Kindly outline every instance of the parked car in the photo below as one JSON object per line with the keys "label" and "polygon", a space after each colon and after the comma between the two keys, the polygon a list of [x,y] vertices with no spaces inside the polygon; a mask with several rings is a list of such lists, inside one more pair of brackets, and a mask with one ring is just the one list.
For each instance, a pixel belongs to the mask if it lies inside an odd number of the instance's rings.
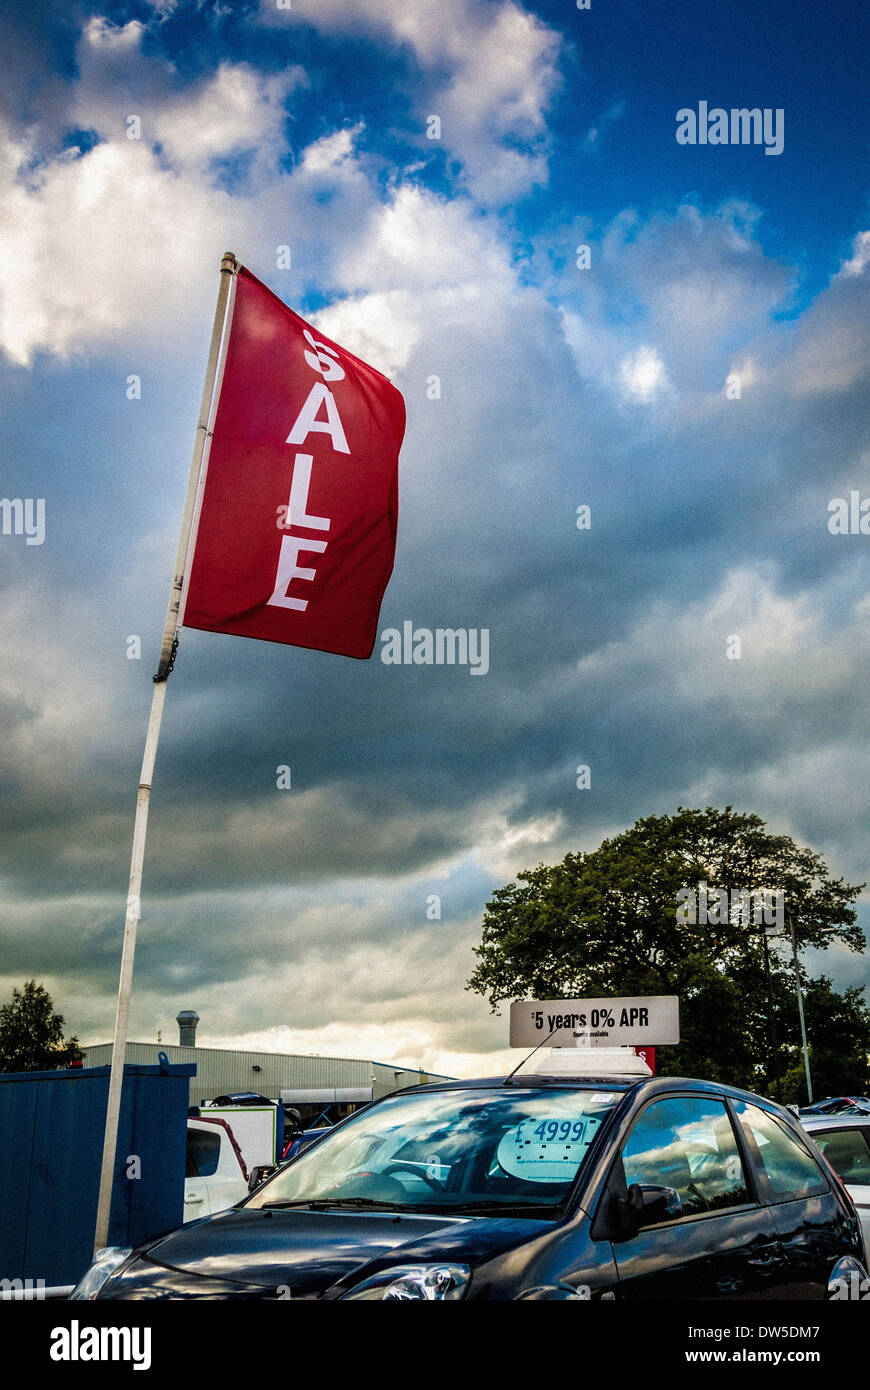
{"label": "parked car", "polygon": [[235,1208],[132,1249],[101,1252],[73,1295],[75,1299],[446,1300],[824,1299],[847,1278],[867,1278],[865,1247],[856,1210],[843,1184],[791,1114],[771,1101],[731,1087],[699,1080],[590,1072],[570,1074],[544,1057],[533,1074],[409,1087],[369,1106],[330,1129]]}
{"label": "parked car", "polygon": [[865,1118],[846,1115],[802,1118],[802,1124],[846,1186],[855,1205],[861,1220],[866,1247],[870,1250],[870,1113]]}
{"label": "parked car", "polygon": [[287,1161],[294,1158],[313,1142],[323,1137],[324,1133],[333,1126],[326,1125],[318,1128],[298,1132],[289,1139],[283,1154],[283,1160]]}
{"label": "parked car", "polygon": [[268,1098],[254,1092],[244,1092],[217,1096],[208,1104],[213,1107],[221,1107],[247,1105],[256,1106],[269,1106],[277,1104]]}
{"label": "parked car", "polygon": [[854,1097],[844,1097],[829,1098],[804,1107],[799,1107],[799,1116],[842,1114],[870,1114],[870,1099],[862,1096]]}
{"label": "parked car", "polygon": [[186,1169],[184,1195],[184,1223],[227,1209],[249,1194],[248,1176],[242,1156],[229,1124],[224,1119],[187,1119]]}

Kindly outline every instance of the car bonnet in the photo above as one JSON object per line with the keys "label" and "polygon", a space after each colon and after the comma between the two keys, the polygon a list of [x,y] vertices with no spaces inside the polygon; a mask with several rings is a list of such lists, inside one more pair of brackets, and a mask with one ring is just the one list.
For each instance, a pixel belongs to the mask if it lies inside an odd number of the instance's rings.
{"label": "car bonnet", "polygon": [[130,1294],[139,1279],[151,1285],[160,1267],[159,1282],[169,1290],[175,1281],[190,1289],[197,1279],[269,1290],[287,1289],[292,1296],[317,1296],[338,1283],[344,1288],[391,1264],[449,1260],[478,1264],[552,1228],[550,1221],[490,1217],[483,1219],[403,1213],[336,1210],[319,1211],[236,1208],[182,1227],[148,1246],[113,1281],[118,1294]]}

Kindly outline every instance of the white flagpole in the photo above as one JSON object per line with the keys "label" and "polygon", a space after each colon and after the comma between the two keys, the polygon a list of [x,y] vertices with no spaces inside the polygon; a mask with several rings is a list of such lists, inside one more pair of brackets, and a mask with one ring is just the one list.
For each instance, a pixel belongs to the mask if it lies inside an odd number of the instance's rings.
{"label": "white flagpole", "polygon": [[168,678],[173,668],[183,614],[182,605],[189,551],[199,513],[199,495],[207,465],[232,316],[238,262],[231,252],[222,258],[220,286],[172,582],[152,700],[138,790],[112,1056],[95,1239],[95,1251],[107,1245],[130,1005],[132,978],[151,785]]}

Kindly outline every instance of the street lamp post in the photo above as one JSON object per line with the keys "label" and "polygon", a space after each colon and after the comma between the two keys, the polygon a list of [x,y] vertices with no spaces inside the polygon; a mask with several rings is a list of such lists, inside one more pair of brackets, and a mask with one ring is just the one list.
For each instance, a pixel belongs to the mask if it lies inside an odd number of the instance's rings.
{"label": "street lamp post", "polygon": [[802,1046],[809,1104],[813,1103],[813,1096],[804,1010],[802,985],[800,978],[797,948],[793,919],[790,912],[787,916],[790,931],[800,1024]]}
{"label": "street lamp post", "polygon": [[[793,965],[795,978],[801,1037],[801,1045],[802,1049],[809,1105],[813,1103],[813,1095],[805,1019],[803,991],[800,976],[798,953],[794,923],[791,913],[786,913],[791,941]],[[835,929],[826,929],[825,934],[835,934]],[[786,933],[771,933],[770,935],[784,935]]]}
{"label": "street lamp post", "polygon": [[777,1100],[782,1104],[782,1092],[779,1062],[779,1051],[775,1018],[775,1011],[770,964],[767,929],[763,925],[762,930],[763,949],[768,999],[768,1013],[769,1021],[768,1025],[769,1043],[771,1047],[774,1076],[776,1086]]}

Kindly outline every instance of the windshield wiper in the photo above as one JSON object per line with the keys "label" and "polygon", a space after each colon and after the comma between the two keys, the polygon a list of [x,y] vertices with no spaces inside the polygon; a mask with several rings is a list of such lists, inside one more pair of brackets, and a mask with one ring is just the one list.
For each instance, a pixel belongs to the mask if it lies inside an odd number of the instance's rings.
{"label": "windshield wiper", "polygon": [[445,1215],[494,1214],[513,1216],[534,1216],[555,1217],[559,1210],[549,1203],[516,1203],[494,1200],[480,1200],[426,1209]]}
{"label": "windshield wiper", "polygon": [[338,1197],[333,1199],[274,1200],[263,1203],[261,1209],[289,1209],[294,1208],[321,1211],[331,1209],[349,1207],[363,1208],[396,1212],[405,1212],[412,1210],[404,1205],[357,1196],[342,1198]]}

